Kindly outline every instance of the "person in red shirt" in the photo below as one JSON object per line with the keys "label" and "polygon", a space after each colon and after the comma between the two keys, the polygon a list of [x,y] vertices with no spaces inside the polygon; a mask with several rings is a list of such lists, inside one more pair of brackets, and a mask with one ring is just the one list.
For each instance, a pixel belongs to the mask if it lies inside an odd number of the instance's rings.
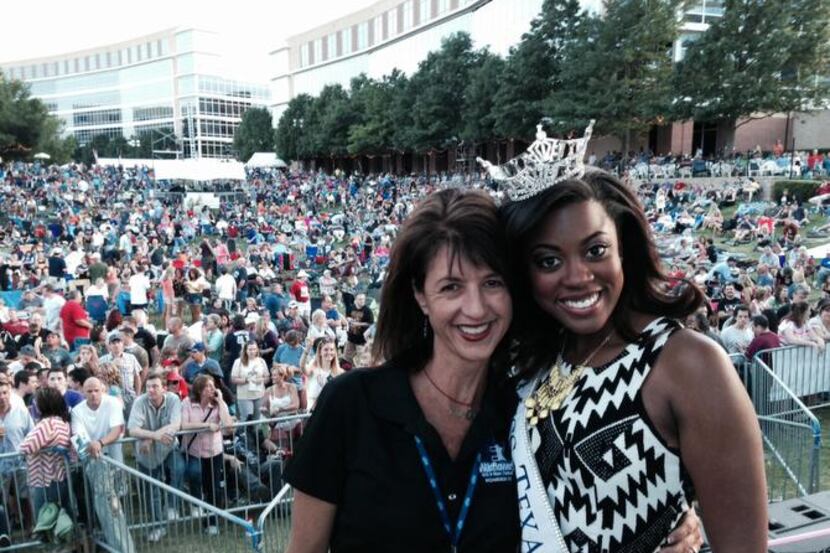
{"label": "person in red shirt", "polygon": [[308,275],[306,271],[301,269],[298,273],[290,289],[290,293],[297,303],[300,314],[308,318],[310,317],[310,297],[309,286],[307,281]]}
{"label": "person in red shirt", "polygon": [[[750,343],[745,354],[747,359],[751,361],[757,352],[781,347],[781,343],[778,335],[769,329],[769,319],[764,315],[757,315],[752,318],[752,328],[755,337]],[[763,359],[769,365],[771,360]]]}
{"label": "person in red shirt", "polygon": [[[64,337],[73,352],[80,344],[89,342],[90,331],[93,327],[87,312],[81,303],[81,293],[77,290],[73,290],[67,294],[67,300],[60,312],[60,317],[63,325]],[[76,343],[79,339],[82,343]]]}

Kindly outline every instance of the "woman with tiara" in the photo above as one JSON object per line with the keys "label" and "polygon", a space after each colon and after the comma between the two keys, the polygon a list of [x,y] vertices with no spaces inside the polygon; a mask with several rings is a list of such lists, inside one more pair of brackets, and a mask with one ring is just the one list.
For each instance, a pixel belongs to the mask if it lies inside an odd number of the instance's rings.
{"label": "woman with tiara", "polygon": [[700,501],[707,538],[715,552],[766,552],[766,488],[761,437],[752,406],[731,363],[716,343],[701,334],[683,329],[678,322],[697,309],[704,297],[691,283],[671,289],[662,270],[644,213],[636,195],[611,174],[599,171],[586,172],[582,162],[593,122],[582,139],[562,141],[547,138],[541,129],[529,151],[503,168],[489,167],[510,198],[499,211],[507,230],[514,294],[515,367],[521,400],[512,424],[512,445],[522,525],[522,550],[544,553],[627,551],[649,552],[658,550],[695,498]]}

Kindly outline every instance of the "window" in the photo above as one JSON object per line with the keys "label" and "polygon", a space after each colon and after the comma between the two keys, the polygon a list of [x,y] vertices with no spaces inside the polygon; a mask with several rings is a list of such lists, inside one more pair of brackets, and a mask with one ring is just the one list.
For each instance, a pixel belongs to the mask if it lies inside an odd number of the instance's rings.
{"label": "window", "polygon": [[364,22],[357,26],[357,49],[358,51],[366,49],[368,46],[368,22]]}
{"label": "window", "polygon": [[403,5],[402,12],[403,10],[403,17],[402,30],[407,31],[412,28],[413,24],[413,0],[407,0]]}
{"label": "window", "polygon": [[314,64],[322,62],[322,39],[316,39],[314,42],[314,53],[313,62]]}
{"label": "window", "polygon": [[337,47],[336,49],[337,41],[337,36],[335,32],[327,36],[326,43],[326,59],[330,60],[335,58],[337,55]]}
{"label": "window", "polygon": [[141,61],[143,57],[142,54],[142,49],[141,45],[136,45],[135,48],[135,59],[137,62]]}
{"label": "window", "polygon": [[146,58],[151,60],[154,56],[152,51],[152,47],[151,44],[153,44],[149,42],[145,44],[146,52]]}
{"label": "window", "polygon": [[437,16],[440,16],[444,14],[449,11],[450,7],[449,2],[450,4],[449,0],[438,0],[437,11]]}
{"label": "window", "polygon": [[307,67],[309,64],[309,43],[301,44],[300,51],[300,67]]}
{"label": "window", "polygon": [[126,54],[126,62],[127,64],[131,64],[132,62],[132,50],[131,48],[127,48],[126,50],[125,48]]}
{"label": "window", "polygon": [[372,44],[374,45],[380,43],[383,39],[383,15],[374,18],[373,23],[373,29]]}
{"label": "window", "polygon": [[421,25],[425,23],[430,20],[431,0],[419,0],[417,24]]}
{"label": "window", "polygon": [[386,38],[390,38],[395,36],[398,32],[398,26],[397,7],[387,12],[387,33]]}
{"label": "window", "polygon": [[347,55],[352,53],[352,28],[349,28],[342,31],[341,30],[342,51],[343,55]]}

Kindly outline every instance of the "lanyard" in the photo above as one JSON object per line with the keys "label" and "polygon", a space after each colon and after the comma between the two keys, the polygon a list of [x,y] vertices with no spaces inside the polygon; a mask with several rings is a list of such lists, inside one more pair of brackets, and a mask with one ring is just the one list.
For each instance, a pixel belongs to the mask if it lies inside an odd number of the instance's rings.
{"label": "lanyard", "polygon": [[448,511],[441,491],[438,486],[437,478],[425,447],[420,437],[416,435],[415,440],[427,478],[434,495],[444,528],[451,540],[453,553],[457,552],[461,534],[478,480],[481,457],[480,451],[476,456],[463,502],[455,525],[455,532],[449,517]]}

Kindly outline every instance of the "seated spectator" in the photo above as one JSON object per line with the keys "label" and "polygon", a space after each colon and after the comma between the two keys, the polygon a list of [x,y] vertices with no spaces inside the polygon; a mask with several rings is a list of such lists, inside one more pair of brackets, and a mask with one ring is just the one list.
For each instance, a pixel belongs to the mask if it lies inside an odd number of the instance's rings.
{"label": "seated spectator", "polygon": [[[67,478],[67,467],[70,460],[69,455],[72,451],[70,417],[65,399],[57,388],[40,388],[35,395],[34,405],[40,416],[40,420],[20,445],[20,452],[26,455],[28,483],[35,513],[39,512],[41,507],[49,501],[69,510],[70,506]],[[53,448],[63,449],[63,453]]]}

